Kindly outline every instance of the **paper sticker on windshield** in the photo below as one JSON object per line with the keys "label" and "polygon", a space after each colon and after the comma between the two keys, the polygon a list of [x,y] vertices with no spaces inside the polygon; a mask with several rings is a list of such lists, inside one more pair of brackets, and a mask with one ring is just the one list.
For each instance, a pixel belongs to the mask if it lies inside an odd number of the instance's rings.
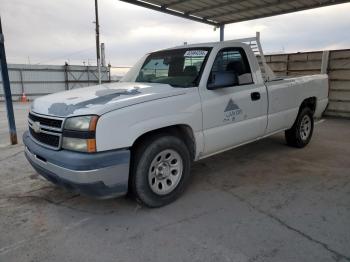
{"label": "paper sticker on windshield", "polygon": [[201,50],[189,50],[185,52],[184,57],[201,57],[206,56],[206,55],[208,52],[209,51]]}

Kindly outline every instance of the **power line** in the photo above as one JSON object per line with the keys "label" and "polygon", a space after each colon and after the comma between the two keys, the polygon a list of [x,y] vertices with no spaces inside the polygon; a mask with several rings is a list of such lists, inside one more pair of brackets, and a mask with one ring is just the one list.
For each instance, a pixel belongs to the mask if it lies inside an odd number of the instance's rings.
{"label": "power line", "polygon": [[35,65],[39,65],[39,64],[48,62],[56,60],[65,58],[69,56],[69,57],[74,55],[77,54],[82,53],[86,51],[94,49],[94,47],[91,47],[89,48],[77,51],[70,53],[68,53],[58,57],[48,59],[48,60],[41,61],[35,64]]}

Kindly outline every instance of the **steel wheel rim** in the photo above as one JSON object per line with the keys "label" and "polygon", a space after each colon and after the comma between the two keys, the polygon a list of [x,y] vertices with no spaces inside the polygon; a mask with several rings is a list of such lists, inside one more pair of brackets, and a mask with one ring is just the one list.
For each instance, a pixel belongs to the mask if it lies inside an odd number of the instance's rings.
{"label": "steel wheel rim", "polygon": [[168,150],[164,150],[158,154],[156,156],[152,161],[149,169],[148,176],[149,186],[153,192],[159,195],[165,195],[170,193],[176,188],[180,181],[183,173],[183,161],[180,155],[175,151],[171,149],[166,149]]}
{"label": "steel wheel rim", "polygon": [[300,127],[300,135],[301,139],[305,141],[306,140],[309,138],[311,131],[312,124],[311,122],[311,118],[307,115],[305,115],[302,119]]}

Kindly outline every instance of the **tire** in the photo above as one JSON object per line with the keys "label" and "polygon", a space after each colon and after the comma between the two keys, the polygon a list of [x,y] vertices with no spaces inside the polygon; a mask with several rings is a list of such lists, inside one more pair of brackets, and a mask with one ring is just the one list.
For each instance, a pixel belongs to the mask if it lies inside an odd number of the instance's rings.
{"label": "tire", "polygon": [[144,205],[154,208],[166,205],[176,200],[184,190],[190,176],[191,160],[190,152],[182,140],[175,136],[165,134],[156,136],[141,144],[134,152],[134,160],[132,165],[131,189],[135,198]]}
{"label": "tire", "polygon": [[296,120],[291,129],[285,131],[285,138],[288,145],[294,147],[299,148],[303,148],[307,145],[308,145],[312,137],[314,126],[314,124],[313,113],[311,109],[307,107],[306,107],[302,109],[301,110],[298,115]]}

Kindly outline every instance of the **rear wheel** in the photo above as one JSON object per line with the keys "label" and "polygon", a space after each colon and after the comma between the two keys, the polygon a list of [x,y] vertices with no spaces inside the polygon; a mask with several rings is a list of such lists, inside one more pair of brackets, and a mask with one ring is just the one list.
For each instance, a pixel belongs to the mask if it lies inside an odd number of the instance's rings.
{"label": "rear wheel", "polygon": [[296,120],[294,124],[291,129],[287,130],[285,133],[285,137],[288,145],[299,148],[302,148],[306,146],[310,141],[313,133],[314,125],[313,113],[311,109],[307,107],[305,107],[300,111]]}
{"label": "rear wheel", "polygon": [[168,135],[164,135],[155,137],[149,141],[144,143],[136,150],[132,170],[131,185],[134,196],[143,204],[150,207],[160,207],[170,203],[177,199],[184,189],[187,183],[190,173],[191,159],[189,151],[183,141],[174,136]]}

